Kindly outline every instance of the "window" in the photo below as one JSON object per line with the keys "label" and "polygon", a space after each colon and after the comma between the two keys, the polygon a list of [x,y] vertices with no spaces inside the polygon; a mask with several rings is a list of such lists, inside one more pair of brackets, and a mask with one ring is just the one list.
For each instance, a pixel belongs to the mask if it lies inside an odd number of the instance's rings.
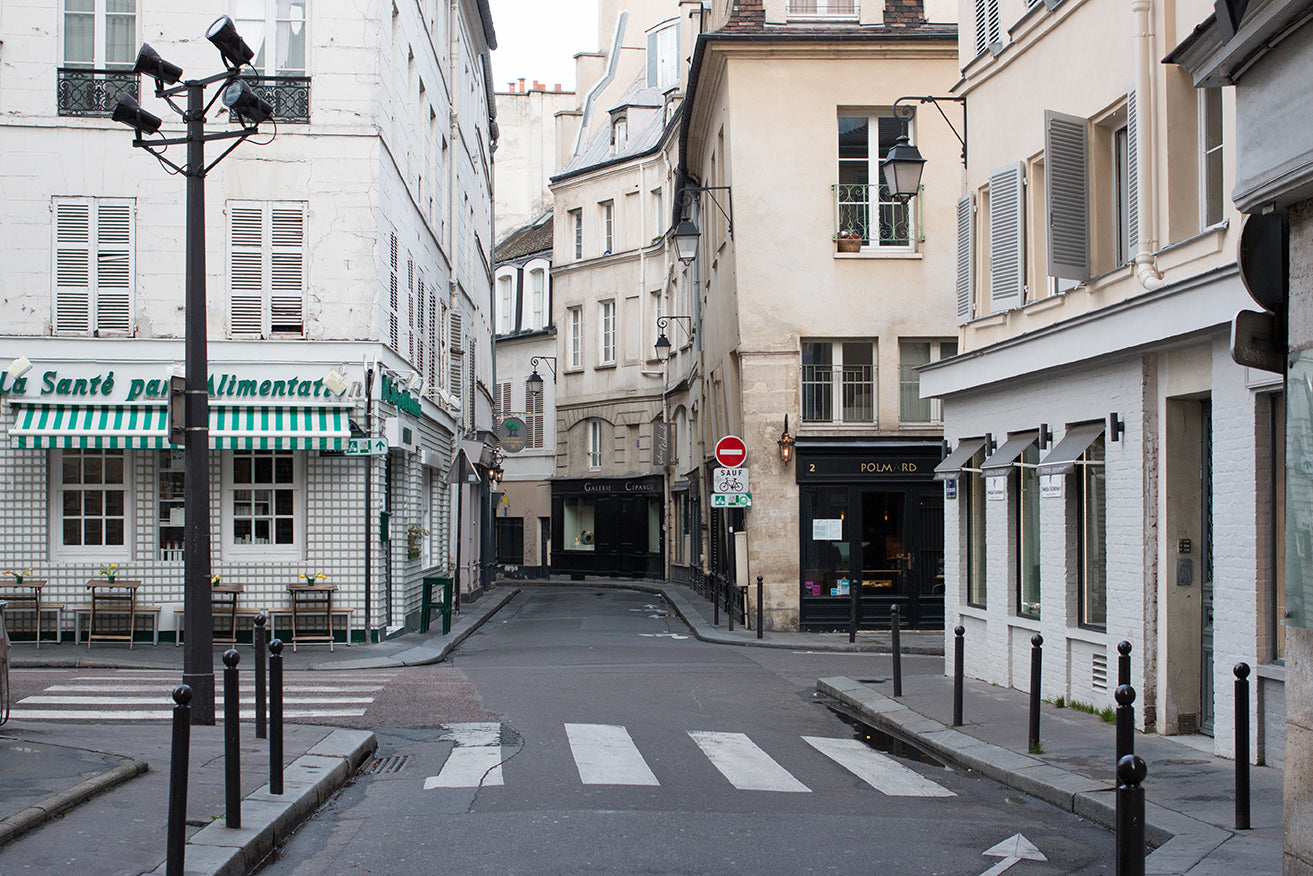
{"label": "window", "polygon": [[495,537],[496,563],[506,565],[522,565],[524,561],[524,521],[522,517],[495,517]]}
{"label": "window", "polygon": [[131,333],[135,279],[134,202],[126,199],[92,199],[57,199],[53,201],[54,225],[54,330],[58,333],[101,334],[127,334]]}
{"label": "window", "polygon": [[229,228],[230,290],[229,329],[231,335],[241,335],[302,334],[306,267],[306,204],[302,202],[232,202],[228,203]]}
{"label": "window", "polygon": [[228,545],[239,550],[266,552],[287,552],[299,548],[299,539],[301,492],[298,461],[293,451],[233,450],[229,461],[225,526]]}
{"label": "window", "polygon": [[304,76],[306,69],[307,24],[306,11],[307,0],[235,0],[233,18],[238,31],[255,54],[250,64],[264,76]]}
{"label": "window", "polygon": [[804,341],[802,345],[802,363],[803,421],[813,423],[873,423],[875,419],[875,343],[868,341]]}
{"label": "window", "polygon": [[988,450],[987,446],[977,452],[961,471],[960,481],[961,491],[961,507],[966,510],[965,529],[967,588],[967,604],[977,607],[984,607],[986,603],[986,494],[984,477],[981,468]]}
{"label": "window", "polygon": [[1081,626],[1106,629],[1107,608],[1106,593],[1106,531],[1105,456],[1105,439],[1101,434],[1089,446],[1078,461],[1072,477],[1076,479],[1076,498],[1079,526],[1078,530],[1079,622]]}
{"label": "window", "polygon": [[653,232],[652,237],[654,241],[661,236],[669,223],[669,219],[664,212],[664,202],[663,191],[660,187],[651,191],[651,201],[653,213]]}
{"label": "window", "polygon": [[1032,442],[1019,454],[1017,470],[1018,486],[1015,505],[1017,582],[1018,591],[1017,614],[1039,619],[1041,598],[1039,534],[1040,484],[1038,470],[1039,450],[1037,444]]}
{"label": "window", "polygon": [[588,498],[565,497],[563,501],[562,526],[562,546],[564,550],[583,551],[595,551],[595,528],[596,504],[594,499]]}
{"label": "window", "polygon": [[582,347],[582,307],[576,306],[568,309],[569,339],[569,367],[573,369],[582,368],[582,360],[583,356]]}
{"label": "window", "polygon": [[498,277],[498,333],[507,334],[514,330],[514,278],[509,275]]}
{"label": "window", "polygon": [[577,260],[583,258],[583,231],[582,210],[573,210],[569,212],[574,242],[574,258]]}
{"label": "window", "polygon": [[1270,531],[1268,556],[1271,569],[1268,582],[1266,629],[1268,644],[1266,651],[1267,661],[1285,661],[1285,607],[1286,489],[1286,442],[1284,393],[1273,393],[1268,396],[1270,408],[1270,500],[1269,521]]}
{"label": "window", "polygon": [[59,532],[57,546],[69,553],[117,558],[126,556],[128,526],[127,511],[129,507],[127,461],[123,450],[70,450],[55,451],[52,463],[60,473],[58,484]]}
{"label": "window", "polygon": [[622,115],[614,117],[612,121],[611,142],[613,152],[620,153],[626,149],[627,145],[627,116]]}
{"label": "window", "polygon": [[905,122],[887,114],[864,114],[860,115],[840,115],[838,121],[838,184],[836,188],[836,235],[840,237],[859,237],[863,246],[905,248],[911,245],[910,206],[893,200],[884,184],[879,164],[904,130]]}
{"label": "window", "polygon": [[615,323],[616,307],[614,299],[600,302],[600,323],[599,327],[600,331],[599,339],[600,343],[600,364],[614,364],[616,360],[616,327]]}
{"label": "window", "polygon": [[1223,222],[1226,196],[1223,186],[1223,157],[1222,88],[1205,88],[1199,89],[1200,125],[1200,173],[1201,215],[1205,229]]}
{"label": "window", "polygon": [[98,69],[131,68],[134,64],[138,47],[135,25],[136,0],[64,0],[64,33],[63,50],[65,66]]}
{"label": "window", "polygon": [[588,424],[588,462],[590,470],[598,470],[601,466],[602,444],[602,425],[600,419],[589,419]]}
{"label": "window", "polygon": [[614,201],[608,201],[599,205],[601,222],[603,230],[603,255],[610,255],[614,249]]}
{"label": "window", "polygon": [[975,47],[977,55],[988,51],[997,52],[1001,45],[999,0],[975,0]]}
{"label": "window", "polygon": [[942,402],[938,399],[921,399],[919,395],[919,374],[916,369],[931,362],[957,355],[957,340],[899,340],[900,360],[899,374],[900,392],[900,422],[904,424],[913,423],[942,423]]}
{"label": "window", "polygon": [[678,20],[672,20],[659,25],[647,34],[647,47],[646,56],[647,68],[646,85],[666,91],[679,83],[679,35]]}
{"label": "window", "polygon": [[858,0],[789,0],[788,7],[788,18],[855,18],[858,14],[859,5]]}
{"label": "window", "polygon": [[532,329],[539,329],[548,326],[546,292],[546,272],[541,269],[536,269],[530,272],[532,312]]}

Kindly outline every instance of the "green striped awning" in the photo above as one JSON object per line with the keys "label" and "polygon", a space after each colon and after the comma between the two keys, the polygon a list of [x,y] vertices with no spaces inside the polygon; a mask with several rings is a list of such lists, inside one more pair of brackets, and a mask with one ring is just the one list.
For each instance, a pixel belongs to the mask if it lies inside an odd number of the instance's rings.
{"label": "green striped awning", "polygon": [[[167,407],[160,405],[79,405],[48,403],[16,403],[16,421],[9,434],[12,449],[68,448],[105,449],[126,448],[160,449],[169,447]],[[210,447],[232,449],[343,450],[350,435],[347,408],[337,407],[210,406]]]}

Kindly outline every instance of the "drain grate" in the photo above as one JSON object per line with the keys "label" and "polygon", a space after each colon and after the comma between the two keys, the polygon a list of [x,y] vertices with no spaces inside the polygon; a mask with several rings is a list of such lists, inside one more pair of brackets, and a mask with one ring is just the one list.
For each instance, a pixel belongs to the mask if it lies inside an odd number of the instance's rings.
{"label": "drain grate", "polygon": [[370,760],[360,771],[364,774],[377,774],[398,772],[408,764],[409,755],[394,755],[380,758],[376,757]]}

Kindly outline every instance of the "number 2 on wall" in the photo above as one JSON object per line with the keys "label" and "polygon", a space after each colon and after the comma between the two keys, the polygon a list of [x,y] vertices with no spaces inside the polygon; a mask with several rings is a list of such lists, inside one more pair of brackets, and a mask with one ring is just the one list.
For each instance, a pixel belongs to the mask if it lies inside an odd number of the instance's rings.
{"label": "number 2 on wall", "polygon": [[809,472],[815,472],[815,463],[810,463],[809,466]]}

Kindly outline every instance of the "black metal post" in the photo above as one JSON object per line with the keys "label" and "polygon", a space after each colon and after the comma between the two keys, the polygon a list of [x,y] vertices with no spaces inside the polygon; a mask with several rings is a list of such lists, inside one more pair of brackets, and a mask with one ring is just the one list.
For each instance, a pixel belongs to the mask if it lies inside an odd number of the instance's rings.
{"label": "black metal post", "polygon": [[718,573],[713,570],[711,574],[712,580],[711,590],[713,605],[713,626],[719,626],[719,614],[720,586]]}
{"label": "black metal post", "polygon": [[727,576],[723,581],[726,604],[726,610],[728,618],[728,631],[733,632],[734,628],[734,618],[737,588],[733,582],[732,583]]}
{"label": "black metal post", "polygon": [[1251,828],[1250,815],[1250,782],[1249,759],[1250,755],[1249,700],[1248,676],[1251,670],[1246,663],[1241,662],[1234,665],[1235,685],[1235,827],[1239,830],[1247,830]]}
{"label": "black metal post", "polygon": [[172,726],[172,743],[166,838],[166,876],[184,876],[186,812],[192,691],[185,683],[175,688],[172,694],[174,702]]}
{"label": "black metal post", "polygon": [[267,738],[266,705],[266,631],[267,617],[262,611],[255,618],[253,623],[254,655],[254,694],[255,732],[256,738]]}
{"label": "black metal post", "polygon": [[955,627],[953,706],[953,726],[961,726],[963,722],[963,686],[964,664],[964,639],[965,627],[959,624]]}
{"label": "black metal post", "polygon": [[[372,499],[373,455],[365,455],[364,460],[364,528],[365,534],[363,558],[364,562],[363,577],[363,603],[365,638],[367,644],[373,641],[372,590],[372,551],[374,532],[372,516]],[[366,437],[373,438],[372,397],[372,388],[374,376],[374,365],[370,364],[364,371],[365,412],[364,416]],[[458,521],[456,538],[458,557],[457,570],[453,570],[453,578],[458,574],[459,558],[459,523]],[[332,622],[331,617],[328,622],[331,627]]]}
{"label": "black metal post", "polygon": [[271,654],[269,661],[270,679],[270,723],[269,748],[270,794],[283,794],[283,659],[282,655],[283,643],[275,637],[269,645]]}
{"label": "black metal post", "polygon": [[1042,652],[1043,638],[1039,633],[1032,635],[1031,671],[1030,682],[1029,715],[1029,729],[1028,746],[1031,753],[1036,753],[1040,743],[1040,718],[1042,667]]}
{"label": "black metal post", "polygon": [[756,579],[757,588],[756,599],[756,623],[757,627],[756,634],[756,639],[762,639],[764,634],[763,628],[764,624],[763,589],[763,576],[758,575]]}
{"label": "black metal post", "polygon": [[1132,650],[1132,646],[1130,642],[1124,640],[1118,644],[1117,649],[1119,654],[1118,661],[1118,686],[1127,685],[1131,685],[1131,672],[1130,655]]}
{"label": "black metal post", "polygon": [[1116,712],[1116,763],[1120,763],[1123,758],[1134,753],[1134,724],[1135,720],[1134,703],[1136,696],[1136,690],[1129,684],[1122,684],[1117,687],[1114,695],[1117,703]]}
{"label": "black metal post", "polygon": [[859,619],[860,581],[855,584],[850,578],[849,585],[849,643],[855,643]]}
{"label": "black metal post", "polygon": [[900,636],[900,610],[898,605],[892,605],[891,610],[891,635],[892,657],[893,692],[894,697],[902,697],[901,641]]}
{"label": "black metal post", "polygon": [[224,673],[224,735],[226,826],[230,828],[241,828],[240,743],[240,721],[238,664],[240,660],[240,654],[234,647],[223,653]]}
{"label": "black metal post", "polygon": [[192,721],[197,724],[215,724],[215,694],[210,567],[211,548],[210,527],[208,409],[205,228],[204,85],[199,82],[187,82],[187,121],[185,293],[184,609],[184,626],[186,635],[182,681],[193,690]]}
{"label": "black metal post", "polygon": [[1147,773],[1146,763],[1133,753],[1120,759],[1117,766],[1118,782],[1116,794],[1116,876],[1145,876],[1145,798],[1142,783]]}

